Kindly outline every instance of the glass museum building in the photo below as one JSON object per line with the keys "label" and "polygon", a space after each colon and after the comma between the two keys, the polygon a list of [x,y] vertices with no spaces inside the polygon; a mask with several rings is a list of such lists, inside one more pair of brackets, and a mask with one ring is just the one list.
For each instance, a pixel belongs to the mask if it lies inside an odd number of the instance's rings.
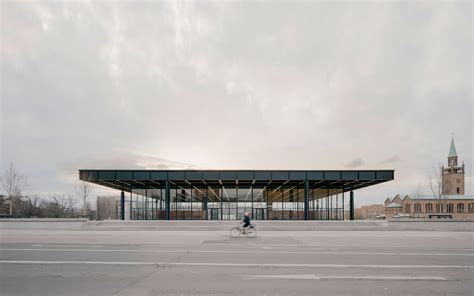
{"label": "glass museum building", "polygon": [[356,190],[388,181],[394,180],[394,170],[227,170],[93,170],[85,169],[79,171],[80,180],[108,187],[120,191],[120,219],[125,220],[231,220],[242,219],[244,212],[249,211],[253,220],[335,220],[354,219],[354,196]]}

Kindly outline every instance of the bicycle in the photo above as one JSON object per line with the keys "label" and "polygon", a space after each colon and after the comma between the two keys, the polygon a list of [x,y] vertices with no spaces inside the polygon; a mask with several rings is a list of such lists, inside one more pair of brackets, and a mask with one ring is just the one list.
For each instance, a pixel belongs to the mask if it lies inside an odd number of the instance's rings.
{"label": "bicycle", "polygon": [[245,235],[248,237],[252,238],[256,237],[257,232],[255,226],[256,225],[250,225],[250,226],[246,228],[242,227],[242,224],[238,225],[240,226],[235,227],[230,230],[230,235],[235,238],[240,236],[241,235]]}

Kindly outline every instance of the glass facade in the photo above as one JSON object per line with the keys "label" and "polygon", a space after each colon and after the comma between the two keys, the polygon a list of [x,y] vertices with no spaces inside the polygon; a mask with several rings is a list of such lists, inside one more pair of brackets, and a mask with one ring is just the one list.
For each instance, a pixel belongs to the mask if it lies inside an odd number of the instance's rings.
{"label": "glass facade", "polygon": [[130,196],[127,200],[129,208],[128,215],[130,220],[165,220],[165,210],[164,189],[131,189]]}
{"label": "glass facade", "polygon": [[[286,186],[267,186],[263,187],[249,186],[179,186],[171,183],[169,199],[170,207],[169,220],[241,220],[246,212],[250,212],[252,220],[305,220],[304,186],[300,185]],[[129,220],[166,220],[166,207],[165,188],[155,189],[131,189],[129,203]],[[308,220],[344,220],[344,192],[340,189],[308,188]]]}

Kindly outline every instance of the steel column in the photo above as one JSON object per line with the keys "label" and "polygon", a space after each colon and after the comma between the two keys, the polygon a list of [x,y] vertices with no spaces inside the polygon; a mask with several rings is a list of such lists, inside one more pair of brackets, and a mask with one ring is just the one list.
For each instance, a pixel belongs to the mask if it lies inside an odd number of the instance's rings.
{"label": "steel column", "polygon": [[328,186],[327,191],[327,195],[325,199],[326,207],[326,220],[330,220],[329,216],[330,214],[329,202],[329,198],[330,190]]}
{"label": "steel column", "polygon": [[194,216],[193,218],[193,189],[191,185],[190,191],[191,195],[190,194],[191,200],[191,215],[190,220],[193,220]]}
{"label": "steel column", "polygon": [[166,218],[166,220],[170,220],[170,181],[168,180],[166,180],[165,191],[165,208],[166,214],[165,212]]}
{"label": "steel column", "polygon": [[255,220],[255,216],[256,216],[254,212],[254,198],[253,193],[254,185],[252,185],[250,189],[251,191],[251,212],[252,210],[251,218]]}
{"label": "steel column", "polygon": [[309,181],[307,180],[305,180],[304,185],[304,220],[309,220]]}
{"label": "steel column", "polygon": [[345,207],[344,192],[344,188],[342,188],[342,220],[345,220]]}
{"label": "steel column", "polygon": [[206,188],[205,192],[205,196],[203,202],[203,208],[205,212],[205,220],[208,220],[208,207],[207,203],[208,201],[208,197],[209,191],[208,193],[208,188]]}
{"label": "steel column", "polygon": [[121,207],[120,214],[120,218],[121,220],[125,220],[125,196],[124,191],[121,191],[120,205]]}
{"label": "steel column", "polygon": [[354,194],[352,190],[350,192],[350,220],[354,220],[355,216],[354,218]]}
{"label": "steel column", "polygon": [[132,208],[133,204],[132,199],[133,196],[132,191],[132,187],[130,187],[130,198],[129,202],[130,206],[130,220],[133,220],[133,213]]}
{"label": "steel column", "polygon": [[220,207],[221,205],[221,211],[220,220],[223,220],[223,203],[224,197],[224,193],[223,191],[224,187],[222,184],[219,195],[221,200]]}
{"label": "steel column", "polygon": [[148,220],[148,197],[147,186],[145,189],[145,196],[144,200],[145,202],[144,209],[145,207],[144,219],[147,220]]}

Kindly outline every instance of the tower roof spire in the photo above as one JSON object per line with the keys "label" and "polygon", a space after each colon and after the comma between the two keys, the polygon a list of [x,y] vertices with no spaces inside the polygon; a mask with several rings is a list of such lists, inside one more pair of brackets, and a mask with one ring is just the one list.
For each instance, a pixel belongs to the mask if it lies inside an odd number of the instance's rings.
{"label": "tower roof spire", "polygon": [[448,157],[457,156],[457,154],[454,142],[454,138],[452,137],[451,143],[449,151]]}

